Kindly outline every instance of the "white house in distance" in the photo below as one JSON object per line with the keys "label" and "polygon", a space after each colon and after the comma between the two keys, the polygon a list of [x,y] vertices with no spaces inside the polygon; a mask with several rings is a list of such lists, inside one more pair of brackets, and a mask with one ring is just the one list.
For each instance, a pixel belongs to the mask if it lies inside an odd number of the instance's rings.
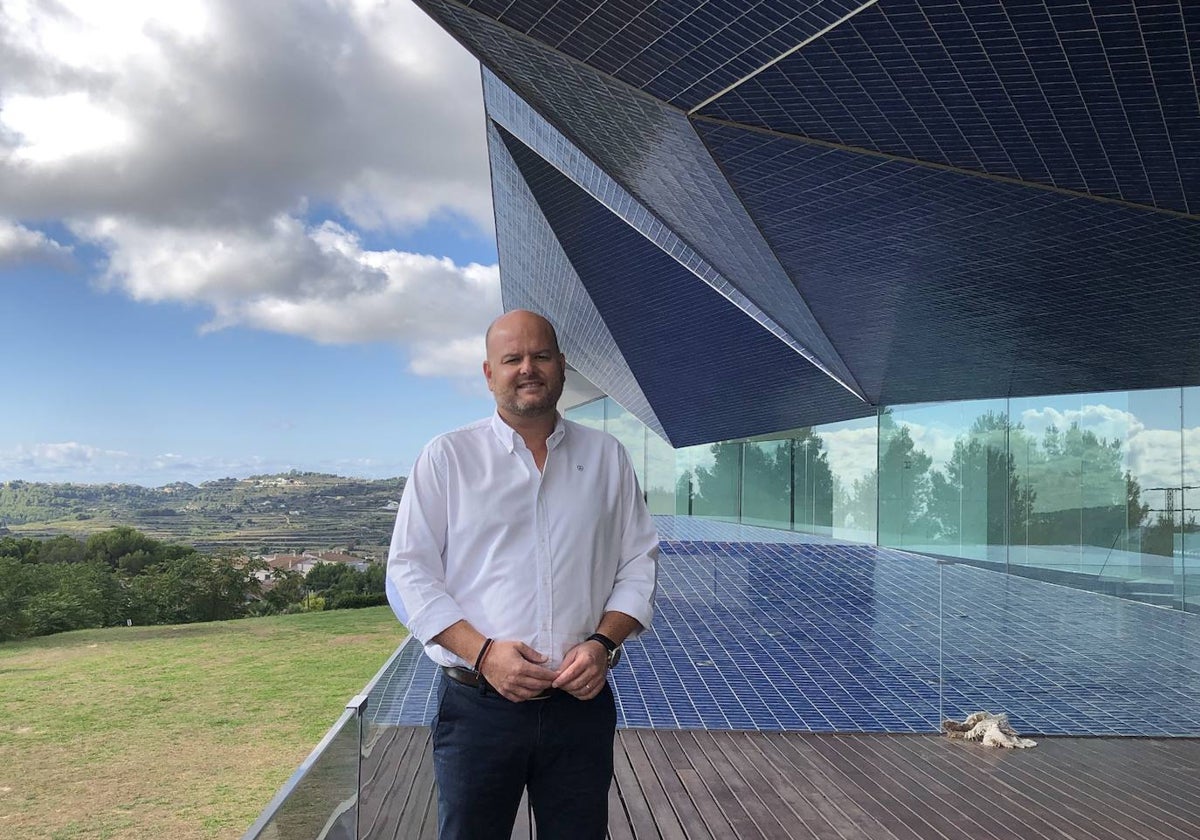
{"label": "white house in distance", "polygon": [[256,577],[262,581],[268,580],[272,570],[295,571],[305,576],[319,563],[338,563],[350,566],[359,571],[365,571],[369,565],[367,561],[349,554],[335,551],[319,552],[306,552],[299,554],[284,554],[262,555],[262,559],[266,562],[268,569],[256,572]]}

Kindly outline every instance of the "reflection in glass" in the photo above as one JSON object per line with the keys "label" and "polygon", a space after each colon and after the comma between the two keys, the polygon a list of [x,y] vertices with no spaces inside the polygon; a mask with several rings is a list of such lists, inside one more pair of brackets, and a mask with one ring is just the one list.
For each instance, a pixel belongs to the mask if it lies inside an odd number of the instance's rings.
{"label": "reflection in glass", "polygon": [[743,467],[742,490],[742,523],[760,525],[785,529],[791,527],[792,475],[792,440],[749,441],[745,443],[742,455]]}
{"label": "reflection in glass", "polygon": [[604,430],[605,426],[606,405],[611,402],[610,398],[604,397],[570,408],[563,413],[565,417],[575,422],[595,429]]}
{"label": "reflection in glass", "polygon": [[647,428],[645,432],[646,460],[646,477],[643,485],[650,514],[676,514],[676,454],[674,449],[665,441]]}
{"label": "reflection in glass", "polygon": [[718,443],[703,447],[693,447],[689,450],[692,455],[691,471],[692,482],[691,515],[718,519],[723,521],[739,522],[741,513],[741,482],[743,447],[741,443]]}
{"label": "reflection in glass", "polygon": [[324,837],[330,840],[354,840],[357,836],[357,805],[359,790],[360,716],[353,710],[347,710],[334,728],[301,766],[278,796],[286,796],[278,806],[257,832],[253,827],[246,835],[257,840],[309,840],[316,837]]}
{"label": "reflection in glass", "polygon": [[645,468],[646,454],[646,439],[647,429],[636,417],[610,398],[605,398],[606,405],[604,430],[618,439],[628,452],[640,485],[644,488],[646,484]]}
{"label": "reflection in glass", "polygon": [[810,429],[803,429],[796,433],[793,446],[795,455],[793,471],[795,491],[793,501],[795,528],[801,531],[828,536],[832,535],[834,495],[834,479],[822,439]]}
{"label": "reflection in glass", "polygon": [[[877,493],[876,493],[878,422],[876,416],[820,426],[812,428],[814,442],[819,442],[819,460],[828,466],[832,481],[831,537],[871,543],[876,542]],[[808,455],[818,451],[814,443]],[[818,476],[822,469],[819,465],[815,470]],[[808,474],[813,475],[814,469],[810,466]]]}

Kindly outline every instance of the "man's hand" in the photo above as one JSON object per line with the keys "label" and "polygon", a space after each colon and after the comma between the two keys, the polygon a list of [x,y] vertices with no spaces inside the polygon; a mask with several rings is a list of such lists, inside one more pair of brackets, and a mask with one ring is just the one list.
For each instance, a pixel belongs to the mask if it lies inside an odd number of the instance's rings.
{"label": "man's hand", "polygon": [[551,686],[556,676],[555,672],[542,665],[550,659],[522,642],[495,640],[491,646],[481,667],[481,671],[489,684],[503,697],[514,702],[526,701]]}
{"label": "man's hand", "polygon": [[561,689],[581,700],[589,700],[598,695],[604,686],[608,669],[606,648],[597,641],[584,641],[567,651],[557,676],[553,682],[553,687]]}

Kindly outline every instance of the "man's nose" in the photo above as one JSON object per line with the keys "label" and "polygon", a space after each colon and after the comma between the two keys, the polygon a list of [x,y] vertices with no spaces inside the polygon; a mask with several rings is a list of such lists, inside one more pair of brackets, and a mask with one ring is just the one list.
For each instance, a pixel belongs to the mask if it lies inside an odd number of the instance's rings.
{"label": "man's nose", "polygon": [[525,374],[531,373],[533,369],[533,364],[532,357],[526,356],[521,359],[520,366],[520,373]]}

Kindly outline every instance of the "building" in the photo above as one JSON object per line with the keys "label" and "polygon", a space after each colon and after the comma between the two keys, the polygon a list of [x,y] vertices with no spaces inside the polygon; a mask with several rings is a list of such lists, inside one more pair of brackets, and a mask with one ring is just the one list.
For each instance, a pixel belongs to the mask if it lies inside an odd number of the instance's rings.
{"label": "building", "polygon": [[1200,348],[1194,322],[1200,307],[1200,114],[1195,79],[1200,11],[1189,4],[883,0],[879,2],[613,3],[417,2],[482,61],[505,306],[542,310],[558,324],[581,398],[603,398],[570,414],[616,431],[634,454],[653,510],[809,531],[948,556],[1166,605],[1183,606],[1200,591],[1187,584],[1200,468]]}

